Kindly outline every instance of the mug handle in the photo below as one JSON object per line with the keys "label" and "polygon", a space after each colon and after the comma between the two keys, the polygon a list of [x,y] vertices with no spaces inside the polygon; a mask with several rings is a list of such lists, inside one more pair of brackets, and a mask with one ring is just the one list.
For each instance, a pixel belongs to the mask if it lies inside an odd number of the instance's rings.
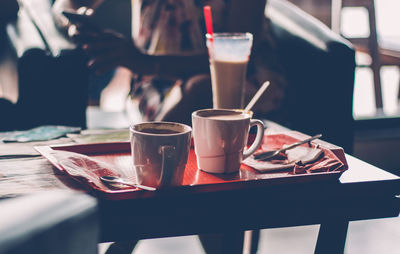
{"label": "mug handle", "polygon": [[249,148],[243,152],[243,160],[244,160],[254,153],[258,149],[261,144],[263,140],[264,134],[264,126],[263,122],[257,119],[251,119],[249,129],[255,125],[257,126],[257,132],[255,140]]}
{"label": "mug handle", "polygon": [[160,183],[159,186],[161,186],[165,185],[169,183],[173,174],[172,170],[170,169],[174,167],[174,166],[176,150],[174,146],[166,145],[164,145],[159,147],[159,152],[162,156],[162,161],[160,177],[158,181]]}

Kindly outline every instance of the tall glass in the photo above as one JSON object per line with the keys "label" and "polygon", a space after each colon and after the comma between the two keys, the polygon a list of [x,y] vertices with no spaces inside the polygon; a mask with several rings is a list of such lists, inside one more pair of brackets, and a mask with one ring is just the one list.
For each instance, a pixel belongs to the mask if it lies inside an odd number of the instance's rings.
{"label": "tall glass", "polygon": [[242,109],[244,105],[245,86],[247,67],[251,50],[253,38],[252,33],[214,33],[213,36],[206,34],[209,55],[210,67],[212,84],[213,104],[213,108],[218,109]]}

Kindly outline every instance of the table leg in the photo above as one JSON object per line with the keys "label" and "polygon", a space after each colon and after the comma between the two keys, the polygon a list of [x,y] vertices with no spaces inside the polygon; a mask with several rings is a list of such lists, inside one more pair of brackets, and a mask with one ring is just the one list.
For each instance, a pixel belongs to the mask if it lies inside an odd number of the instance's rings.
{"label": "table leg", "polygon": [[115,242],[111,244],[105,253],[106,254],[131,254],[136,245],[138,241],[137,240],[133,240],[131,241],[127,241]]}
{"label": "table leg", "polygon": [[260,230],[258,229],[254,230],[251,230],[245,231],[244,239],[243,254],[256,254],[258,250],[259,238],[260,234]]}
{"label": "table leg", "polygon": [[345,243],[347,234],[348,224],[349,222],[346,220],[333,220],[326,223],[321,224],[319,231],[319,233],[315,250],[315,254],[331,254],[329,253],[335,254],[344,253]]}

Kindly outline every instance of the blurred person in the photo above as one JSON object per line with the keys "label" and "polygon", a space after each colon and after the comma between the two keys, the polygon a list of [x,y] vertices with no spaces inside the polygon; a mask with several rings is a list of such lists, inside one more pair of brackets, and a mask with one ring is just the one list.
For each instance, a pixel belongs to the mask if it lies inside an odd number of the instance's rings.
{"label": "blurred person", "polygon": [[[110,30],[100,30],[91,21],[71,24],[69,20],[61,14],[63,10],[73,11],[90,17],[96,14],[96,10],[105,0],[57,0],[52,7],[58,25],[68,33],[85,51],[89,58],[88,67],[98,74],[106,73],[120,67],[130,69],[132,77],[130,99],[131,105],[138,106],[144,121],[161,120],[182,122],[187,124],[191,124],[191,113],[195,110],[202,108],[212,108],[211,84],[208,54],[205,44],[205,29],[203,13],[203,5],[210,5],[213,13],[214,32],[251,32],[254,36],[253,50],[248,67],[248,76],[246,90],[247,102],[265,80],[271,80],[272,85],[252,110],[257,114],[277,114],[285,89],[285,81],[282,75],[283,71],[274,57],[273,48],[273,39],[268,31],[268,21],[264,15],[266,0],[257,0],[249,2],[238,0],[170,0],[164,1],[132,0],[132,35],[127,37]],[[268,64],[264,59],[269,59]]]}

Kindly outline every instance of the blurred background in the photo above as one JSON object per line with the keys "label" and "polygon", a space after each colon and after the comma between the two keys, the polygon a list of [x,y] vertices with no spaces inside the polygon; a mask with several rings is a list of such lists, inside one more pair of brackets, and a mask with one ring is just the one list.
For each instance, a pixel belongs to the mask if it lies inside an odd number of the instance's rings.
{"label": "blurred background", "polygon": [[[399,72],[400,62],[400,30],[398,26],[400,19],[398,12],[400,8],[400,1],[394,0],[290,0],[296,5],[321,21],[335,31],[340,33],[345,37],[351,40],[356,46],[359,41],[361,45],[364,37],[366,42],[374,41],[373,34],[370,30],[372,24],[369,21],[372,3],[375,13],[376,37],[377,46],[381,51],[390,52],[392,58],[387,60],[386,56],[379,55],[380,86],[377,93],[374,87],[374,76],[373,69],[369,66],[373,60],[369,54],[357,52],[357,67],[355,77],[353,108],[353,115],[356,121],[356,131],[354,151],[355,156],[384,169],[396,174],[400,173],[400,160],[397,152],[400,146],[400,111],[399,94],[400,76]],[[337,5],[343,4],[342,9]],[[381,96],[381,103],[377,102]]]}

